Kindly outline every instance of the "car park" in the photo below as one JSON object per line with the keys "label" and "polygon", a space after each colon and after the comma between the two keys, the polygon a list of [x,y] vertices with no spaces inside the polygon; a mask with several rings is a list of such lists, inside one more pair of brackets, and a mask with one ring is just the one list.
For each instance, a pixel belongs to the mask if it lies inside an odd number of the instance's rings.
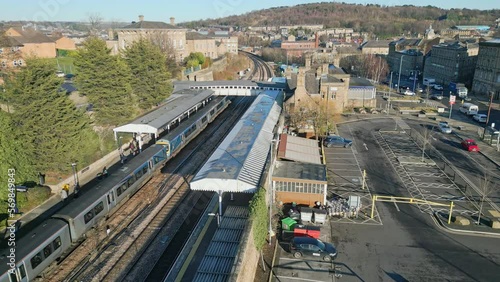
{"label": "car park", "polygon": [[466,139],[462,141],[461,144],[463,148],[470,152],[478,152],[480,151],[478,146],[474,139]]}
{"label": "car park", "polygon": [[443,87],[441,85],[437,84],[436,84],[432,87],[436,90],[443,90]]}
{"label": "car park", "polygon": [[487,117],[487,115],[485,114],[475,114],[473,117],[474,120],[481,123],[486,123]]}
{"label": "car park", "polygon": [[340,136],[327,136],[323,141],[323,145],[326,147],[330,148],[331,147],[342,147],[346,148],[351,146],[352,144],[352,140],[349,140],[344,138]]}
{"label": "car park", "polygon": [[439,122],[438,126],[440,131],[443,133],[449,134],[452,133],[452,130],[448,123],[449,122]]}
{"label": "car park", "polygon": [[324,261],[329,262],[335,259],[337,255],[337,251],[333,244],[327,243],[322,241],[318,239],[307,237],[294,237],[290,244],[290,250],[293,256],[296,258],[308,257],[319,258]]}

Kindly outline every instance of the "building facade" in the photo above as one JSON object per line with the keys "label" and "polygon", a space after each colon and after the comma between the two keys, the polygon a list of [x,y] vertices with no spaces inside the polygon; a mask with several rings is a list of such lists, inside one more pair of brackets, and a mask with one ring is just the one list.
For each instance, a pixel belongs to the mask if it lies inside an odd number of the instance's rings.
{"label": "building facade", "polygon": [[423,71],[424,59],[424,52],[421,51],[422,47],[422,39],[404,39],[404,38],[397,41],[394,41],[389,44],[389,52],[387,56],[387,60],[390,70],[397,74],[401,73],[401,75],[408,76],[415,71],[418,73]]}
{"label": "building facade", "polygon": [[479,49],[473,83],[472,90],[475,94],[482,95],[489,95],[489,92],[493,92],[493,100],[500,101],[500,38],[495,39],[479,43]]}
{"label": "building facade", "polygon": [[429,56],[425,62],[424,77],[436,79],[436,82],[443,85],[447,85],[451,82],[465,83],[467,85],[471,85],[474,74],[479,48],[478,44],[455,41],[451,43],[444,43],[433,46]]}
{"label": "building facade", "polygon": [[362,45],[361,50],[362,50],[362,54],[369,54],[388,55],[389,53],[389,44],[392,42],[389,40],[371,40],[373,41],[369,41]]}
{"label": "building facade", "polygon": [[209,58],[214,59],[218,58],[219,54],[217,44],[216,46],[216,42],[213,38],[194,32],[187,32],[186,35],[186,48],[188,54],[195,52],[201,52],[204,56]]}
{"label": "building facade", "polygon": [[28,57],[47,58],[56,58],[56,44],[53,39],[41,33],[34,30],[30,30],[21,28],[10,28],[6,30],[5,35],[9,42],[11,46],[3,46],[6,47],[10,47],[12,52],[19,52],[20,56],[24,59]]}
{"label": "building facade", "polygon": [[175,26],[175,18],[170,18],[170,24],[162,22],[150,21],[144,21],[144,16],[141,15],[138,22],[133,22],[129,25],[115,30],[118,37],[117,45],[119,50],[122,50],[128,47],[131,43],[140,39],[141,38],[149,38],[162,46],[160,47],[167,48],[168,45],[174,50],[176,61],[181,62],[189,54],[186,47],[186,29]]}

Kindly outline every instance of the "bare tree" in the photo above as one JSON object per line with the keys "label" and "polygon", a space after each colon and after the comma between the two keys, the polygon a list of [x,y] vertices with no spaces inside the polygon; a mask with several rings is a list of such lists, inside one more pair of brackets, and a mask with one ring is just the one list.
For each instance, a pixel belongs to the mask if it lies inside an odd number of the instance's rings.
{"label": "bare tree", "polygon": [[488,197],[488,195],[492,193],[493,189],[492,181],[491,176],[487,171],[484,171],[483,174],[482,178],[480,178],[479,188],[481,193],[480,198],[480,203],[477,222],[478,226],[480,224],[481,216],[484,203]]}
{"label": "bare tree", "polygon": [[89,34],[93,36],[97,36],[102,29],[102,25],[103,19],[98,13],[93,13],[88,15],[89,29]]}
{"label": "bare tree", "polygon": [[425,157],[425,153],[426,145],[430,143],[431,142],[432,134],[434,130],[434,126],[433,126],[430,128],[427,126],[426,125],[422,134],[422,149],[421,162],[424,162]]}

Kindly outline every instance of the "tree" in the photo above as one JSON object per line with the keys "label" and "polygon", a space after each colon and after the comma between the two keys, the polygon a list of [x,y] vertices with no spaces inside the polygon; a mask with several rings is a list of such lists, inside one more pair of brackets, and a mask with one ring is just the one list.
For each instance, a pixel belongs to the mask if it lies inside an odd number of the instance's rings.
{"label": "tree", "polygon": [[158,46],[163,54],[165,54],[166,58],[165,63],[168,71],[171,73],[172,77],[180,79],[182,73],[182,69],[177,62],[176,53],[175,49],[169,37],[163,33],[157,32],[151,34],[146,38],[154,45]]}
{"label": "tree", "polygon": [[139,108],[146,110],[159,103],[170,96],[172,89],[171,81],[170,83],[171,76],[166,67],[166,56],[161,52],[160,48],[154,45],[149,41],[145,39],[141,39],[133,43],[124,52],[124,58],[131,72],[132,77],[130,82],[134,95],[137,99]]}
{"label": "tree", "polygon": [[186,65],[186,67],[190,68],[191,67],[196,67],[199,65],[205,64],[204,63],[206,59],[202,52],[194,52],[192,53],[190,53],[189,56],[184,59],[184,61]]}
{"label": "tree", "polygon": [[308,128],[312,127],[314,131],[317,140],[321,135],[325,135],[330,132],[335,128],[331,112],[327,109],[333,107],[333,102],[328,102],[318,97],[317,98],[309,97],[311,98],[305,101],[300,101],[300,103],[293,107],[289,113],[290,122],[293,127],[300,128]]}
{"label": "tree", "polygon": [[117,125],[126,122],[133,116],[134,112],[133,106],[134,102],[131,94],[132,90],[130,84],[130,71],[127,66],[120,57],[110,55],[111,50],[106,47],[106,43],[98,38],[91,37],[83,43],[83,48],[79,50],[74,62],[78,72],[75,78],[75,83],[82,94],[87,96],[95,112],[95,120],[98,125]]}
{"label": "tree", "polygon": [[481,218],[482,212],[482,211],[484,204],[488,197],[493,191],[493,187],[492,183],[491,176],[488,172],[484,171],[483,174],[482,178],[480,178],[479,188],[481,193],[480,194],[480,206],[479,206],[477,223],[479,226]]}
{"label": "tree", "polygon": [[[25,155],[19,157],[24,163],[28,163],[32,167],[24,166],[27,176],[33,176],[33,172],[41,172],[68,171],[71,163],[81,158],[82,152],[95,151],[95,148],[86,150],[91,142],[92,131],[89,126],[89,118],[81,111],[76,109],[72,102],[61,89],[62,80],[55,75],[56,69],[51,61],[37,59],[28,59],[27,65],[6,80],[6,90],[7,96],[12,105],[12,121],[15,137],[18,142],[22,142],[22,151]],[[12,149],[18,148],[19,144],[8,145]]]}
{"label": "tree", "polygon": [[426,145],[431,143],[431,138],[433,138],[432,134],[434,130],[434,126],[433,126],[430,128],[426,126],[424,129],[422,136],[422,149],[421,162],[424,162],[425,157],[425,153]]}
{"label": "tree", "polygon": [[[36,174],[24,149],[23,139],[19,138],[19,128],[14,126],[12,122],[11,115],[1,110],[0,111],[0,153],[0,169],[3,173],[0,176],[0,201],[6,200],[8,192],[8,177],[7,173],[10,168],[15,170],[15,178],[16,183],[22,183],[27,181],[36,179]],[[0,213],[4,212],[3,209]]]}

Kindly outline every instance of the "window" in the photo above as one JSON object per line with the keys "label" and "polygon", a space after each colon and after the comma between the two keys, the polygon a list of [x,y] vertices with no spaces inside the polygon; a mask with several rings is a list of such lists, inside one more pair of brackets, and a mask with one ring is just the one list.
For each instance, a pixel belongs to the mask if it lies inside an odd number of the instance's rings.
{"label": "window", "polygon": [[101,202],[95,206],[93,210],[94,210],[94,214],[97,215],[104,210],[104,207],[103,202]]}
{"label": "window", "polygon": [[203,124],[207,122],[207,117],[205,117],[207,116],[203,117],[201,121],[202,121]]}
{"label": "window", "polygon": [[142,169],[143,174],[147,174],[148,170],[148,166],[144,166]]}
{"label": "window", "polygon": [[35,256],[30,259],[32,269],[34,269],[39,265],[40,265],[43,260],[41,252],[40,252],[35,255]]}
{"label": "window", "polygon": [[43,249],[44,257],[47,258],[51,255],[52,251],[51,246],[51,244],[48,245]]}
{"label": "window", "polygon": [[119,197],[123,192],[121,186],[117,188],[117,196]]}
{"label": "window", "polygon": [[57,250],[61,245],[61,239],[62,238],[58,237],[52,242],[53,248],[53,250]]}
{"label": "window", "polygon": [[216,111],[212,109],[210,112],[210,115],[213,116],[215,112]]}
{"label": "window", "polygon": [[128,187],[130,187],[134,184],[135,180],[134,176],[132,176],[128,179],[127,184],[128,182]]}
{"label": "window", "polygon": [[142,170],[140,170],[135,173],[135,177],[136,179],[140,179],[141,178],[143,174],[142,175]]}
{"label": "window", "polygon": [[84,223],[86,224],[90,221],[91,221],[94,216],[92,212],[92,210],[88,211],[84,216]]}
{"label": "window", "polygon": [[22,279],[24,279],[26,276],[26,272],[24,264],[22,264],[19,266],[19,270],[21,278]]}

